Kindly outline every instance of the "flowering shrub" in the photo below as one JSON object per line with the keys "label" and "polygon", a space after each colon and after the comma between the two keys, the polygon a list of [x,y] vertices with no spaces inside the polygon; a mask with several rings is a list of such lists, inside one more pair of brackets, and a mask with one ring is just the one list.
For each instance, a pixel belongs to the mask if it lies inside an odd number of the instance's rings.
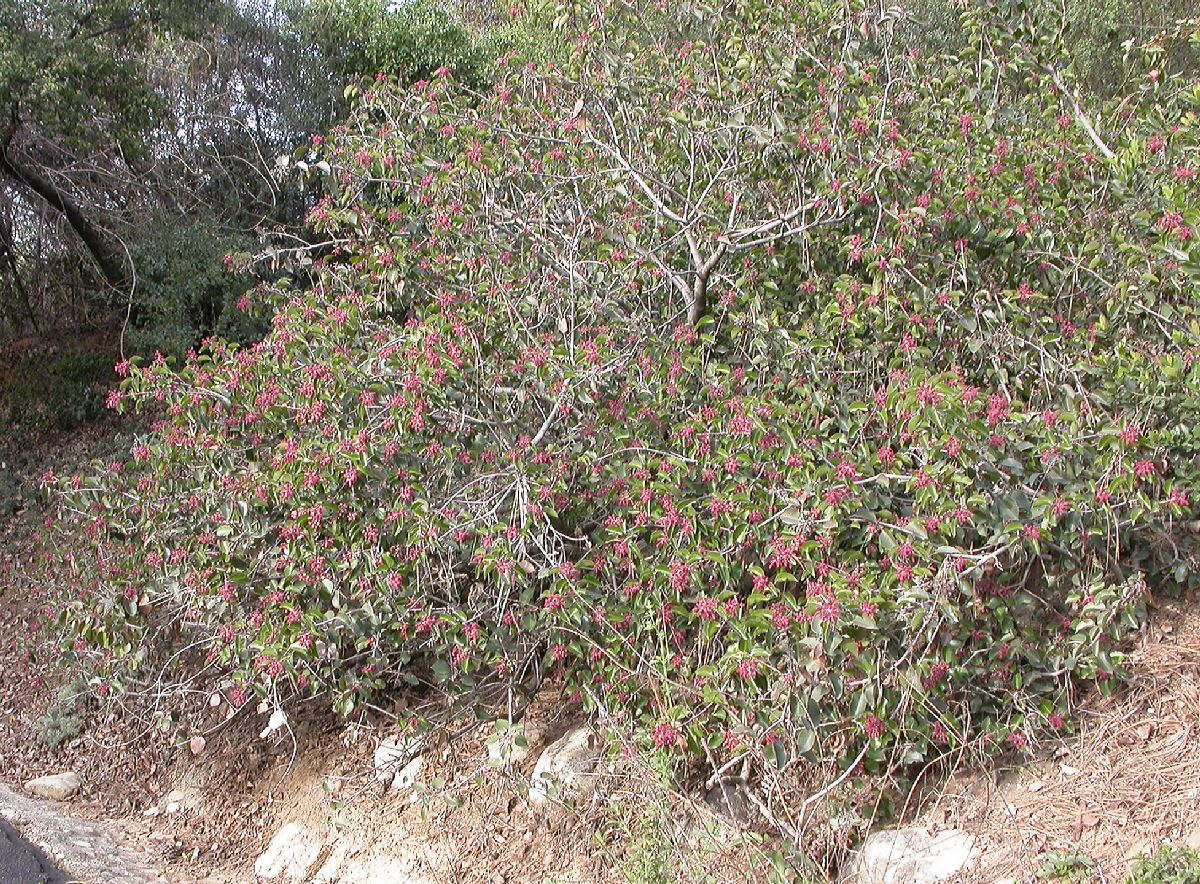
{"label": "flowering shrub", "polygon": [[1148,586],[1193,585],[1198,382],[1197,100],[1195,84],[1157,83],[1123,103],[1120,131],[1106,137],[1038,67],[988,53],[987,22],[966,18],[963,57],[923,58],[897,47],[876,12],[744,0],[711,17],[698,6],[638,4],[558,20],[574,44],[569,65],[542,67],[502,58],[494,91],[459,92],[444,75],[405,89],[383,78],[361,85],[354,115],[318,149],[332,174],[310,223],[338,245],[309,291],[276,291],[271,335],[246,350],[215,341],[181,366],[121,362],[112,406],[148,405],[159,420],[122,465],[61,482],[67,512],[94,542],[95,562],[76,562],[79,592],[62,621],[107,690],[141,687],[152,663],[158,689],[206,672],[236,681],[235,700],[322,691],[344,715],[377,691],[407,681],[462,696],[484,683],[527,682],[544,669],[656,748],[709,759],[839,759],[875,770],[928,757],[981,737],[995,747],[1024,748],[1039,729],[1069,727],[1072,690],[1121,675],[1120,635],[1139,618]]}

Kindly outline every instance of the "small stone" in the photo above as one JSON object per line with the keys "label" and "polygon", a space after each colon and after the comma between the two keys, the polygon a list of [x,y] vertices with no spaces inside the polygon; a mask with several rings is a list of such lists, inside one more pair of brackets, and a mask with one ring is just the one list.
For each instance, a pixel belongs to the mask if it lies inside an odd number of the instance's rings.
{"label": "small stone", "polygon": [[206,741],[204,737],[200,735],[194,735],[189,741],[189,749],[193,755],[198,755],[202,753],[206,746]]}
{"label": "small stone", "polygon": [[591,773],[599,756],[598,740],[590,728],[585,725],[572,730],[544,750],[538,759],[533,772],[528,797],[531,804],[536,808],[542,808],[553,794],[558,799],[581,798],[591,785]]}
{"label": "small stone", "polygon": [[1200,827],[1196,827],[1189,832],[1183,839],[1183,847],[1190,850],[1200,850]]}
{"label": "small stone", "polygon": [[32,779],[25,784],[26,791],[35,796],[63,801],[69,798],[78,792],[81,787],[81,778],[75,772],[66,772]]}

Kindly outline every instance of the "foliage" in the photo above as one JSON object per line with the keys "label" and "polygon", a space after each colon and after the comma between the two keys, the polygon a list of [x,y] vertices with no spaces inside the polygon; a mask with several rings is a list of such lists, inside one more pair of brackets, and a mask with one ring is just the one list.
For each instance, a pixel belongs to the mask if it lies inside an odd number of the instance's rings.
{"label": "foliage", "polygon": [[557,20],[572,59],[557,67],[501,58],[495,89],[480,95],[458,90],[445,70],[410,87],[387,78],[363,85],[353,115],[305,162],[329,164],[329,191],[309,217],[333,248],[310,291],[277,290],[272,334],[248,349],[217,342],[183,364],[123,362],[112,406],[148,405],[159,420],[121,469],[62,480],[69,529],[94,540],[95,563],[78,561],[63,624],[103,691],[164,689],[158,663],[181,684],[199,671],[236,680],[235,701],[325,692],[343,715],[398,683],[465,697],[481,685],[531,681],[548,670],[579,703],[671,757],[766,770],[824,761],[850,771],[895,772],[971,744],[1021,751],[1043,730],[1068,728],[1075,690],[1122,676],[1121,639],[1140,617],[1148,588],[1195,585],[1195,538],[1179,527],[1195,515],[1194,427],[1200,412],[1196,86],[1160,77],[1127,98],[1121,129],[1101,132],[1034,60],[1038,38],[967,13],[961,55],[923,57],[895,44],[895,22],[865,5],[742,3],[575,9]]}
{"label": "foliage", "polygon": [[[1136,80],[1141,74],[1139,53],[1127,51],[1130,44],[1143,44],[1159,32],[1171,30],[1176,21],[1195,12],[1190,0],[1075,0],[1063,3],[1046,0],[1034,0],[1027,6],[1045,28],[1062,35],[1057,61],[1073,72],[1080,87],[1092,95],[1111,96],[1123,91],[1131,79]],[[911,0],[903,5],[911,17],[905,38],[924,50],[937,51],[953,38],[960,25],[960,4],[946,0]],[[1200,56],[1185,43],[1176,45],[1165,61],[1167,70],[1193,75],[1200,72]]]}
{"label": "foliage", "polygon": [[629,884],[673,884],[678,880],[674,872],[678,860],[673,855],[673,846],[669,831],[671,820],[665,802],[669,793],[669,775],[658,783],[657,793],[634,818],[622,804],[612,803],[596,836],[597,845],[603,855]]}
{"label": "foliage", "polygon": [[1136,861],[1126,884],[1192,884],[1200,879],[1200,852],[1193,850],[1173,848],[1164,846],[1156,853],[1140,858]]}
{"label": "foliage", "polygon": [[74,682],[62,685],[55,700],[47,710],[39,726],[41,738],[48,748],[55,749],[65,741],[76,736],[82,731],[86,721],[86,709],[91,693],[86,680],[76,678]]}
{"label": "foliage", "polygon": [[1038,878],[1066,884],[1089,882],[1096,876],[1098,865],[1091,857],[1079,851],[1058,853],[1047,853],[1044,857],[1044,862],[1037,874]]}
{"label": "foliage", "polygon": [[0,106],[5,126],[17,118],[37,125],[45,137],[60,140],[63,146],[75,149],[94,147],[100,139],[111,139],[131,156],[145,153],[144,137],[163,107],[146,87],[138,54],[149,42],[153,24],[178,17],[185,7],[171,0],[137,3],[103,0],[85,5],[68,0],[3,0],[0,4]]}
{"label": "foliage", "polygon": [[267,329],[248,318],[248,301],[243,300],[252,281],[247,273],[235,272],[232,262],[225,263],[226,256],[249,250],[254,244],[244,238],[220,233],[203,224],[192,224],[187,226],[169,227],[146,239],[132,254],[138,271],[137,317],[124,338],[133,352],[152,353],[159,351],[165,355],[181,358],[203,338],[219,330],[225,339],[245,343],[257,340]]}
{"label": "foliage", "polygon": [[484,49],[485,43],[441,0],[415,0],[399,4],[380,0],[302,0],[289,8],[292,22],[306,44],[315,49],[333,82],[344,84],[358,77],[384,73],[408,81],[430,77],[439,67],[449,68],[460,82],[478,89],[490,80],[490,59]]}
{"label": "foliage", "polygon": [[2,400],[4,420],[15,426],[22,426],[27,430],[51,428],[63,430],[70,429],[104,414],[104,403],[111,372],[112,352],[105,350],[91,353],[69,351],[53,356],[39,354],[22,357],[6,373],[6,393]]}

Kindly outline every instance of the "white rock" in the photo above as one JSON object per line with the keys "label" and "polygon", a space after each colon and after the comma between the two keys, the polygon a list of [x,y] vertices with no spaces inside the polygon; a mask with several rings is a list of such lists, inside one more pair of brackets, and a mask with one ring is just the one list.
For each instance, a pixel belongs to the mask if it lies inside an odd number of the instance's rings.
{"label": "white rock", "polygon": [[410,788],[415,784],[423,765],[423,755],[417,754],[422,744],[420,738],[411,738],[403,741],[397,738],[388,738],[382,742],[375,752],[374,763],[377,781],[385,784],[385,788]]}
{"label": "white rock", "polygon": [[340,880],[341,884],[435,884],[434,880],[422,872],[422,863],[414,852],[402,851],[397,856],[383,855],[362,863],[356,863]]}
{"label": "white rock", "polygon": [[267,725],[260,734],[260,739],[265,739],[283,727],[287,726],[287,717],[283,710],[276,708],[270,717]]}
{"label": "white rock", "polygon": [[[493,767],[501,767],[518,764],[530,755],[532,746],[539,742],[541,735],[540,729],[532,723],[522,721],[503,730],[497,730],[487,741],[489,761]],[[504,727],[505,721],[494,723],[499,727]]]}
{"label": "white rock", "polygon": [[323,844],[321,838],[309,828],[301,823],[292,822],[283,826],[271,841],[266,851],[257,858],[254,864],[255,875],[261,879],[273,880],[282,876],[284,880],[293,881],[306,880],[309,871],[321,854]]}
{"label": "white rock", "polygon": [[536,808],[543,807],[551,796],[561,800],[580,798],[593,786],[590,775],[600,754],[597,737],[587,725],[573,729],[546,748],[539,757],[532,774],[529,801]]}
{"label": "white rock", "polygon": [[175,814],[185,811],[194,811],[202,806],[204,796],[199,790],[192,788],[172,789],[159,803],[159,810],[164,811],[168,814]]}
{"label": "white rock", "polygon": [[841,879],[844,884],[933,884],[951,877],[968,865],[976,854],[974,837],[960,830],[947,830],[931,836],[923,829],[883,830],[870,835],[859,849],[853,854]]}
{"label": "white rock", "polygon": [[81,778],[75,772],[66,772],[32,779],[25,784],[26,791],[35,796],[57,800],[66,800],[78,792],[81,787]]}
{"label": "white rock", "polygon": [[327,859],[320,867],[312,879],[312,884],[336,884],[343,880],[343,865],[350,851],[350,845],[345,842],[338,842]]}

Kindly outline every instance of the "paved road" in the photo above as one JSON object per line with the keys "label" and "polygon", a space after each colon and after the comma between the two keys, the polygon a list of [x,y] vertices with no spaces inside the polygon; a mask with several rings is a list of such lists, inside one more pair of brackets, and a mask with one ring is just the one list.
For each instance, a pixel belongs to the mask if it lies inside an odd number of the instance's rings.
{"label": "paved road", "polygon": [[66,884],[73,880],[54,867],[50,860],[36,847],[23,840],[18,832],[0,818],[0,882],[7,884]]}

